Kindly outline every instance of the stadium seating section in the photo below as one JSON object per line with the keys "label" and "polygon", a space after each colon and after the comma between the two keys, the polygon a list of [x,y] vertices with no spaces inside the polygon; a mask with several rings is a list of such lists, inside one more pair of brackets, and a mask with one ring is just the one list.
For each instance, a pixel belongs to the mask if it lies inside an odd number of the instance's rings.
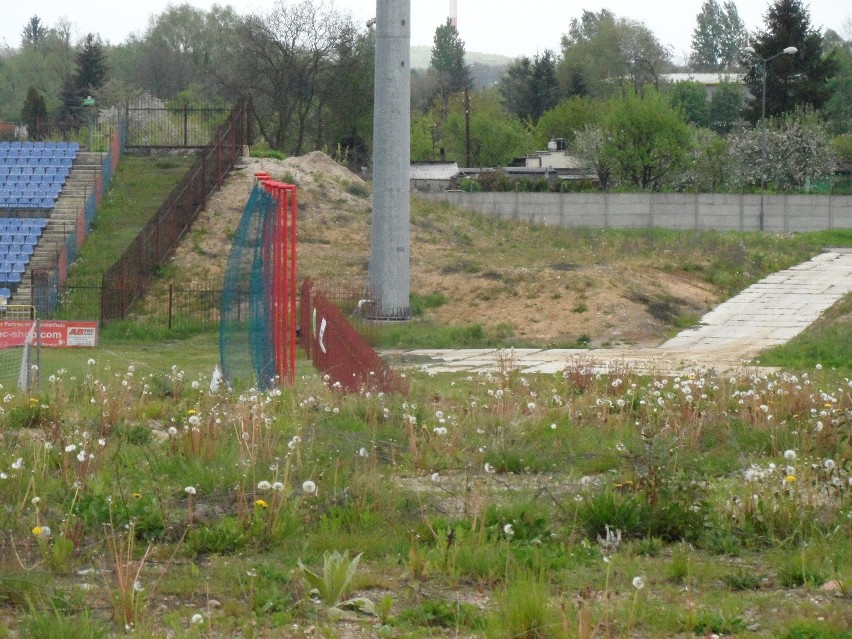
{"label": "stadium seating section", "polygon": [[9,298],[12,290],[21,282],[22,276],[30,260],[41,234],[47,223],[46,218],[0,218],[0,297]]}
{"label": "stadium seating section", "polygon": [[[0,142],[0,298],[9,299],[22,278],[40,237],[47,224],[47,217],[21,217],[22,215],[47,214],[53,209],[70,171],[79,149],[78,143],[26,142]],[[12,217],[2,217],[4,209]]]}
{"label": "stadium seating section", "polygon": [[52,209],[61,191],[79,149],[79,143],[61,143],[39,142],[31,143],[11,142],[0,142],[0,209]]}

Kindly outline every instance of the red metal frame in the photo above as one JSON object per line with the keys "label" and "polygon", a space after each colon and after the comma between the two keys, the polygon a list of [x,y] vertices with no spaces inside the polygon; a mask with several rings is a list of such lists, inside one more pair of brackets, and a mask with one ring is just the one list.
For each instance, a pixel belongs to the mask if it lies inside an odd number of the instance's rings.
{"label": "red metal frame", "polygon": [[271,253],[264,256],[271,264],[272,286],[269,303],[271,316],[270,323],[276,370],[280,383],[294,384],[295,379],[296,351],[297,303],[297,191],[295,186],[273,180],[268,173],[255,173],[258,182],[272,196],[276,206],[275,218],[264,230],[272,235],[264,245],[271,246]]}

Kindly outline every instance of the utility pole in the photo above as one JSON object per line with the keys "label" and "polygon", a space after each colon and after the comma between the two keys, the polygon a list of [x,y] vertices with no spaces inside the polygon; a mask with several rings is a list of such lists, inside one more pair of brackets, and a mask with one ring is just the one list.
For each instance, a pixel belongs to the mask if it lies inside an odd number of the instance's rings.
{"label": "utility pole", "polygon": [[408,319],[410,315],[410,42],[410,0],[377,0],[374,108],[374,133],[372,211],[371,218],[371,251],[369,265],[369,280],[372,294],[377,298],[376,319]]}
{"label": "utility pole", "polygon": [[471,146],[470,123],[470,110],[469,87],[465,86],[464,92],[465,104],[465,132],[466,154],[466,167],[472,167]]}

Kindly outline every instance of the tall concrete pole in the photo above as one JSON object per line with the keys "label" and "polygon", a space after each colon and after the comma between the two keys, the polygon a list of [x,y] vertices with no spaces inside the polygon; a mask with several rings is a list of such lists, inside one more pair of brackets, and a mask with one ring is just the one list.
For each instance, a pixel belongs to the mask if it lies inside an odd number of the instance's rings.
{"label": "tall concrete pole", "polygon": [[380,300],[379,317],[387,319],[408,318],[410,314],[409,302],[410,286],[410,14],[410,0],[377,0],[374,111],[371,253],[369,267],[369,279],[373,294]]}

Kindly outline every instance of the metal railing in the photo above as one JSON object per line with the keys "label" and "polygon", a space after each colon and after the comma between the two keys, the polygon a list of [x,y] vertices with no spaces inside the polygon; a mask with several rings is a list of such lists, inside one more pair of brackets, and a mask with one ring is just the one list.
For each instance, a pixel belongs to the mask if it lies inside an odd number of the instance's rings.
{"label": "metal railing", "polygon": [[221,124],[230,116],[231,108],[222,106],[200,106],[185,104],[177,106],[168,106],[156,101],[150,104],[125,104],[125,119],[128,124],[127,148],[202,148],[207,146]]}
{"label": "metal railing", "polygon": [[181,182],[175,188],[153,217],[126,249],[124,253],[103,275],[100,319],[102,323],[125,318],[132,304],[143,296],[146,284],[156,271],[172,254],[183,236],[190,228],[197,215],[206,205],[208,196],[218,188],[242,152],[243,146],[249,138],[249,101],[241,101],[232,110],[227,120],[218,128],[211,143],[202,151]]}

